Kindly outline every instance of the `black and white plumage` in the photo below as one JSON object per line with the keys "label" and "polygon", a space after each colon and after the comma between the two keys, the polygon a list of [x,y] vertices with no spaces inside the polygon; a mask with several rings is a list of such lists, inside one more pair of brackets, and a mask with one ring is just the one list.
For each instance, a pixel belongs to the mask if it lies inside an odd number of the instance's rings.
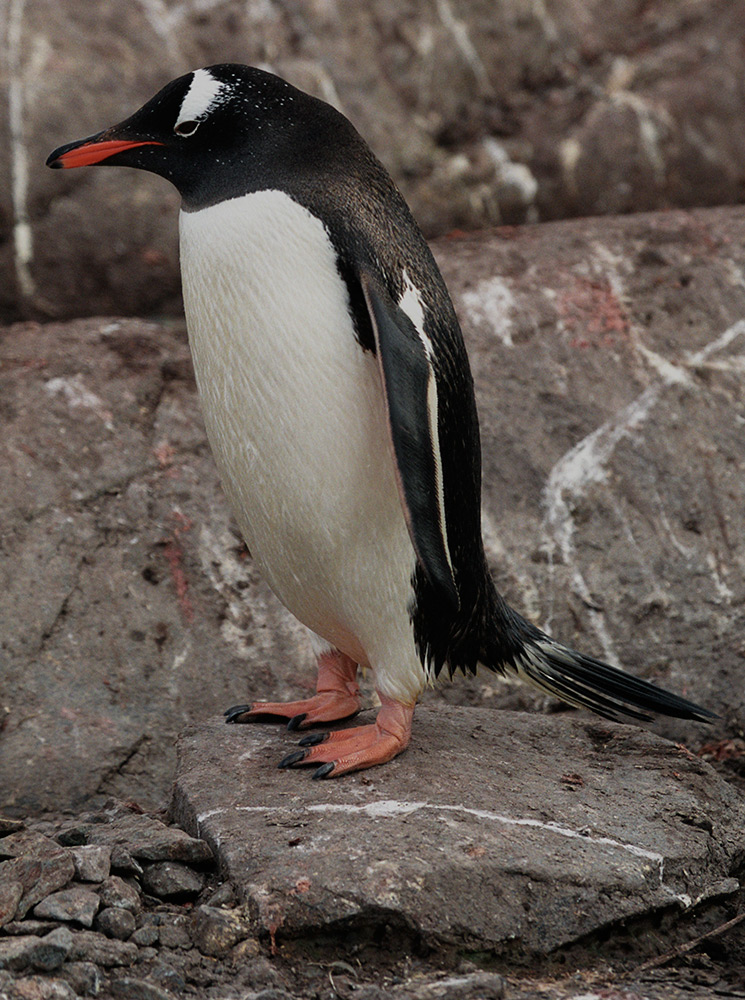
{"label": "black and white plumage", "polygon": [[498,672],[511,671],[561,699],[607,716],[646,719],[650,711],[706,721],[711,714],[688,701],[559,644],[513,611],[498,594],[488,572],[480,530],[481,471],[478,421],[468,360],[453,305],[429,248],[393,182],[350,123],[336,110],[268,73],[238,65],[219,65],[187,74],[169,84],[130,118],[109,130],[54,150],[47,163],[64,167],[100,163],[138,167],[167,177],[183,195],[180,223],[182,279],[189,337],[208,436],[232,507],[253,556],[280,600],[319,637],[320,693],[306,702],[235,707],[228,722],[272,714],[289,717],[291,728],[350,715],[359,706],[354,678],[358,664],[371,667],[383,706],[376,725],[333,738],[311,736],[284,764],[320,762],[319,775],[336,774],[388,760],[407,744],[413,707],[428,678],[484,665]]}

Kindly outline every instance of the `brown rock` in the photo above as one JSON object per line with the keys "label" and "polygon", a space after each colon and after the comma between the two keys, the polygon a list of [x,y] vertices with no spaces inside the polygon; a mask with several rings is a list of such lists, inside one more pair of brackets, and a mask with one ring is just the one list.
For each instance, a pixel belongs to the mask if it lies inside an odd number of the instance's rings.
{"label": "brown rock", "polygon": [[[111,906],[100,911],[96,917],[95,929],[103,933],[108,937],[115,938],[119,940],[127,940],[131,938],[136,928],[136,922],[133,913],[120,907]],[[133,941],[139,945],[141,941]]]}
{"label": "brown rock", "polygon": [[81,881],[86,882],[99,883],[109,876],[111,864],[111,848],[107,846],[87,845],[72,848],[70,852],[75,866],[76,877]]}
{"label": "brown rock", "polygon": [[8,878],[0,881],[0,927],[1,927],[12,921],[16,913],[18,905],[24,890],[21,882],[12,880]]}
{"label": "brown rock", "polygon": [[89,841],[93,843],[122,846],[138,861],[181,861],[195,863],[202,863],[212,860],[212,851],[208,844],[198,839],[190,837],[182,830],[167,826],[156,818],[142,814],[125,814],[106,824],[94,827],[89,831]]}
{"label": "brown rock", "polygon": [[158,898],[165,899],[191,898],[199,894],[204,884],[204,878],[198,873],[184,865],[174,862],[160,862],[148,866],[143,875],[142,883],[145,891]]}
{"label": "brown rock", "polygon": [[142,910],[142,903],[139,892],[131,885],[118,876],[112,875],[103,881],[97,890],[102,907],[114,907],[124,909],[136,915]]}
{"label": "brown rock", "polygon": [[95,892],[80,886],[73,887],[53,893],[43,899],[34,909],[34,915],[39,918],[45,918],[67,922],[74,922],[88,928],[92,926],[94,917],[98,910],[100,902],[99,896]]}
{"label": "brown rock", "polygon": [[73,938],[73,943],[70,955],[72,960],[77,961],[89,962],[107,967],[130,965],[137,961],[138,951],[137,946],[129,942],[110,939],[96,931],[77,931]]}
{"label": "brown rock", "polygon": [[71,858],[62,848],[58,854],[44,857],[24,856],[0,863],[0,881],[18,882],[23,886],[24,892],[16,910],[16,917],[20,919],[43,898],[66,885],[73,876],[74,866]]}
{"label": "brown rock", "polygon": [[225,957],[235,945],[249,936],[250,930],[239,911],[223,909],[205,905],[195,908],[191,925],[191,936],[194,944],[202,954],[215,957]]}
{"label": "brown rock", "polygon": [[77,995],[68,983],[57,979],[51,979],[46,976],[28,976],[13,982],[4,996],[9,1000],[77,1000]]}

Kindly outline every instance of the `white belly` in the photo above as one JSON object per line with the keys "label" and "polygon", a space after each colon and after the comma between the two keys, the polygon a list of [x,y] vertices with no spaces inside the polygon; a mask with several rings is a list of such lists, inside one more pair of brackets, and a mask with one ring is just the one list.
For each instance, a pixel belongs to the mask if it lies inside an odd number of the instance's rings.
{"label": "white belly", "polygon": [[230,503],[253,556],[277,596],[304,624],[363,664],[373,666],[378,687],[390,696],[410,699],[420,692],[423,675],[416,655],[408,613],[414,557],[396,485],[377,359],[357,344],[348,312],[346,289],[338,273],[333,248],[321,222],[285,194],[270,190],[249,195],[180,216],[182,278],[188,331],[207,432]]}

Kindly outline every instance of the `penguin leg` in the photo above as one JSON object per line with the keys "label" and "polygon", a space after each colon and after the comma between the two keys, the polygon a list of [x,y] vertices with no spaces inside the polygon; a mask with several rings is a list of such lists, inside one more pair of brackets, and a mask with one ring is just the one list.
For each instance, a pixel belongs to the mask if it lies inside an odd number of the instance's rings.
{"label": "penguin leg", "polygon": [[320,764],[312,778],[335,777],[348,772],[363,769],[387,762],[403,751],[410,742],[414,704],[406,704],[383,695],[378,691],[382,706],[374,724],[325,733],[312,734],[300,740],[300,749],[288,754],[279,764],[279,768]]}
{"label": "penguin leg", "polygon": [[339,650],[333,649],[318,656],[318,675],[316,687],[316,695],[308,699],[289,702],[256,702],[250,705],[237,705],[225,711],[227,723],[240,723],[264,720],[266,716],[288,719],[287,728],[293,730],[307,727],[317,723],[326,723],[347,718],[358,713],[360,709],[359,687],[356,681],[357,663]]}

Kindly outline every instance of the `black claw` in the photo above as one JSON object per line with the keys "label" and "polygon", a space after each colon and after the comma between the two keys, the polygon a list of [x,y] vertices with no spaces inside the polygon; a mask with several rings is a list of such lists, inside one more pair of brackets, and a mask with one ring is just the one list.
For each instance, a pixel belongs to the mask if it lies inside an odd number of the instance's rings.
{"label": "black claw", "polygon": [[334,770],[335,766],[334,762],[323,763],[313,774],[311,779],[316,780],[321,779],[329,775]]}
{"label": "black claw", "polygon": [[299,740],[298,745],[302,747],[310,747],[318,745],[325,741],[329,738],[330,733],[326,732],[319,733],[313,733],[306,736]]}
{"label": "black claw", "polygon": [[288,731],[296,731],[300,726],[306,717],[307,713],[301,713],[290,718],[288,722],[286,727]]}
{"label": "black claw", "polygon": [[224,714],[226,723],[231,723],[236,722],[238,717],[251,710],[251,705],[247,704],[243,704],[234,706],[224,711]]}
{"label": "black claw", "polygon": [[283,769],[290,767],[304,759],[307,754],[307,750],[296,750],[285,756],[279,763],[278,768]]}

